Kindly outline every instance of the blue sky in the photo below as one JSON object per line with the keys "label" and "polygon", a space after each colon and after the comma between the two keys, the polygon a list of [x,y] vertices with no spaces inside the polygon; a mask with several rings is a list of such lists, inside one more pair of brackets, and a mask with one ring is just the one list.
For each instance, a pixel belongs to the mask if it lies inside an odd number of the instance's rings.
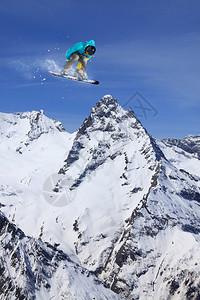
{"label": "blue sky", "polygon": [[[1,0],[0,9],[1,44],[0,51],[0,86],[1,112],[17,112],[43,109],[46,115],[60,120],[69,132],[76,131],[89,114],[92,107],[106,94],[110,94],[115,97],[122,106],[133,109],[135,113],[150,134],[157,138],[172,137],[181,138],[189,134],[200,135],[200,79],[200,0],[139,0],[109,1],[43,0]],[[65,62],[65,53],[68,48],[80,41],[84,41],[94,39],[96,43],[97,50],[94,58],[88,62],[87,71],[89,77],[101,81],[99,86],[86,85],[54,77],[47,73],[47,69],[62,68]]]}

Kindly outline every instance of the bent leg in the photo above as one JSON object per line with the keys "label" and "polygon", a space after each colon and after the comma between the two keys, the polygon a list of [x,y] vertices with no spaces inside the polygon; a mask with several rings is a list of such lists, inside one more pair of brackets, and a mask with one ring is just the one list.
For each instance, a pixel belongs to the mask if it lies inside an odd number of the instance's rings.
{"label": "bent leg", "polygon": [[73,65],[74,63],[78,61],[80,57],[77,53],[73,53],[70,58],[70,61],[66,63],[61,71],[61,74],[68,74],[68,73]]}
{"label": "bent leg", "polygon": [[82,66],[82,62],[81,64],[80,60],[75,71],[74,72],[73,76],[76,77],[78,77],[78,71]]}
{"label": "bent leg", "polygon": [[87,58],[87,57],[83,55],[79,58],[79,62],[82,64],[80,69],[79,69],[77,73],[78,73],[78,76],[82,79],[84,79],[86,75]]}

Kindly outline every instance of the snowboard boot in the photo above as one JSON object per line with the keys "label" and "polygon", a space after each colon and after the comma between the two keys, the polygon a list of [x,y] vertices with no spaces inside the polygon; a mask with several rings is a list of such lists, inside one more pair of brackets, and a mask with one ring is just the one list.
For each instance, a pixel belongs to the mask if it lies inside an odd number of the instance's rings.
{"label": "snowboard boot", "polygon": [[86,78],[86,73],[82,68],[80,69],[75,73],[77,73],[77,77],[81,80],[87,79]]}
{"label": "snowboard boot", "polygon": [[73,78],[74,77],[78,78],[78,71],[76,69],[73,74]]}
{"label": "snowboard boot", "polygon": [[67,69],[66,71],[64,67],[60,72],[61,75],[68,75],[68,71],[69,72]]}

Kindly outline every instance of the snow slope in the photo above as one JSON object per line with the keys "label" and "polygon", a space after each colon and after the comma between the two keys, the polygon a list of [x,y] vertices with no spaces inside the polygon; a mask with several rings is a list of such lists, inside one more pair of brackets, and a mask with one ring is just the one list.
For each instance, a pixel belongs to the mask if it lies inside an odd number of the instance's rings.
{"label": "snow slope", "polygon": [[48,243],[68,254],[69,258],[85,268],[93,272],[111,289],[127,299],[199,299],[200,272],[197,263],[200,258],[199,244],[200,222],[200,172],[200,162],[197,155],[167,141],[159,141],[152,138],[135,117],[133,112],[123,109],[112,96],[106,95],[94,106],[78,131],[71,135],[64,131],[60,123],[46,118],[42,111],[19,114],[1,114],[1,124],[0,163],[2,170],[0,177],[0,197],[1,209],[9,220],[21,228],[27,235]]}
{"label": "snow slope", "polygon": [[27,299],[36,299],[40,300],[61,299],[71,300],[78,299],[82,300],[89,299],[123,299],[111,291],[105,288],[99,280],[90,272],[71,261],[67,255],[53,246],[36,239],[27,236],[13,224],[9,222],[7,218],[0,212],[0,234],[1,238],[0,243],[1,244],[0,257],[1,278],[0,283],[0,299],[4,300]]}
{"label": "snow slope", "polygon": [[[41,212],[46,210],[47,214],[48,207],[42,193],[43,189],[43,184],[46,179],[54,173],[58,172],[59,168],[73,141],[73,134],[71,135],[64,130],[60,122],[48,119],[43,113],[43,111],[38,112],[34,111],[33,112],[10,114],[0,114],[0,129],[1,133],[0,138],[0,164],[1,168],[0,181],[0,194],[3,200],[2,205],[6,205],[7,215],[9,219],[19,225],[27,234],[38,237],[43,220],[40,220]],[[40,225],[37,228],[36,224]]]}

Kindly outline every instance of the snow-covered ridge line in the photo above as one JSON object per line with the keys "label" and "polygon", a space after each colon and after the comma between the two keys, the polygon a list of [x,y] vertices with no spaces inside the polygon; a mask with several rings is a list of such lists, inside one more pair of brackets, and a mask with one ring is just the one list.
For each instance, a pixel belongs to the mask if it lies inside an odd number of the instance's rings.
{"label": "snow-covered ridge line", "polygon": [[195,136],[191,135],[188,136],[182,139],[179,139],[171,138],[161,140],[167,145],[174,146],[176,146],[180,148],[189,153],[194,154],[199,160],[200,158],[200,135]]}
{"label": "snow-covered ridge line", "polygon": [[[19,125],[24,126],[25,126],[26,123],[26,130],[29,129],[28,136],[33,139],[39,137],[39,133],[42,134],[47,133],[50,131],[56,130],[65,131],[65,130],[61,123],[58,121],[54,119],[50,119],[45,116],[43,110],[39,110],[41,111],[34,111],[13,113],[0,113],[0,122],[1,134],[5,134],[4,130],[15,129],[15,125],[16,126],[18,127],[17,130],[23,132]],[[33,131],[38,131],[38,137],[36,134],[35,138],[33,134],[35,132]],[[4,125],[4,124],[7,124],[6,129]]]}
{"label": "snow-covered ridge line", "polygon": [[64,128],[60,122],[54,119],[50,119],[44,115],[43,109],[39,111],[34,111],[10,114],[8,113],[0,113],[0,142],[3,143],[5,142],[5,139],[9,139],[9,147],[21,154],[25,151],[27,151],[29,147],[32,142],[39,139],[42,135],[53,134],[60,132],[66,132]]}

